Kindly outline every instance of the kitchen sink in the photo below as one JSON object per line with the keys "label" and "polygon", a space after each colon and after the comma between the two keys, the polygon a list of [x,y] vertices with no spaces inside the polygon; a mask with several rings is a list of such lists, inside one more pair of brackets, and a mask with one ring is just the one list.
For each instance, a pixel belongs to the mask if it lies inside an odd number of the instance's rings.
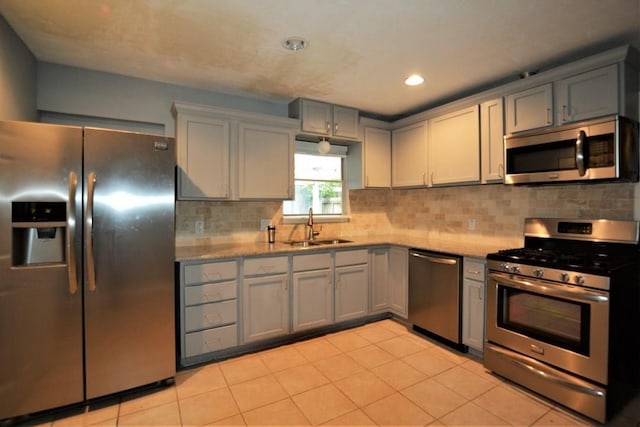
{"label": "kitchen sink", "polygon": [[307,247],[311,246],[328,245],[335,245],[343,243],[351,243],[351,240],[341,239],[324,239],[320,240],[293,240],[285,242],[292,246]]}
{"label": "kitchen sink", "polygon": [[285,242],[292,246],[306,247],[311,246],[314,244],[312,241],[308,240],[293,240]]}
{"label": "kitchen sink", "polygon": [[325,240],[316,240],[312,241],[313,244],[322,245],[332,245],[344,243],[349,243],[353,242],[351,240],[341,239],[327,239]]}

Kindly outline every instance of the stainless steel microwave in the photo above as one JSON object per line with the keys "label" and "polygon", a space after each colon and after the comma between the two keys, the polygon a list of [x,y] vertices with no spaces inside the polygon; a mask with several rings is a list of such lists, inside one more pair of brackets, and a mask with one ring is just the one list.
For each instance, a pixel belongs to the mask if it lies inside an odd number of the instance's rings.
{"label": "stainless steel microwave", "polygon": [[533,184],[598,180],[638,181],[638,165],[639,161],[638,140],[638,123],[622,116],[610,116],[583,122],[571,124],[558,127],[506,135],[504,139],[505,161],[505,184]]}

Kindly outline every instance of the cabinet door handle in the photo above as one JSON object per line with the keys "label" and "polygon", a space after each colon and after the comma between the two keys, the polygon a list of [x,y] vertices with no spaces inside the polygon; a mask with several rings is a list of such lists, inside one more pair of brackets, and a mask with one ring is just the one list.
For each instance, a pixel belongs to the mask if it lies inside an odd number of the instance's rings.
{"label": "cabinet door handle", "polygon": [[220,292],[216,292],[213,294],[211,294],[205,291],[204,293],[204,297],[207,299],[215,299],[217,300],[222,299],[222,294],[221,296]]}
{"label": "cabinet door handle", "polygon": [[223,320],[222,316],[219,312],[215,314],[217,315],[207,314],[204,315],[205,319],[209,322],[216,321],[221,321]]}
{"label": "cabinet door handle", "polygon": [[215,273],[211,273],[211,274],[205,271],[204,274],[206,280],[213,280],[217,278],[218,279],[222,279],[222,275],[221,275],[220,271],[216,271]]}
{"label": "cabinet door handle", "polygon": [[334,134],[337,134],[338,132],[339,127],[337,121],[334,126]]}
{"label": "cabinet door handle", "polygon": [[326,129],[327,133],[330,133],[331,129],[331,124],[328,120],[326,123]]}
{"label": "cabinet door handle", "polygon": [[482,288],[480,287],[478,287],[478,298],[481,302],[483,299],[483,295]]}
{"label": "cabinet door handle", "polygon": [[551,124],[552,123],[551,118],[551,109],[549,108],[547,108],[547,124]]}
{"label": "cabinet door handle", "polygon": [[562,107],[562,121],[565,122],[567,121],[567,107],[568,106],[564,105]]}
{"label": "cabinet door handle", "polygon": [[498,167],[498,178],[500,179],[504,179],[504,166],[501,162]]}

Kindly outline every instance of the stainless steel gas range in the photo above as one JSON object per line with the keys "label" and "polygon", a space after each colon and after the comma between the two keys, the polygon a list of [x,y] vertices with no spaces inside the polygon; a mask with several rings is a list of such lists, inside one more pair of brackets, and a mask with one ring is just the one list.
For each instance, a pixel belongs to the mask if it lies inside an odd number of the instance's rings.
{"label": "stainless steel gas range", "polygon": [[484,365],[492,371],[604,424],[637,391],[640,380],[640,331],[640,280],[639,223],[634,221],[552,219],[530,219],[525,220],[524,248],[502,250],[487,256],[488,268],[486,334]]}

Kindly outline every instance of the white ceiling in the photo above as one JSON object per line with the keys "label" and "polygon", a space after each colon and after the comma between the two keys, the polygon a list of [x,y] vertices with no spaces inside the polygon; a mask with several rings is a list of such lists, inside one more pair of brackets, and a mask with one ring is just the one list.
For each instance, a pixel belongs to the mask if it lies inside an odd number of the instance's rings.
{"label": "white ceiling", "polygon": [[[625,44],[640,46],[640,0],[0,0],[0,12],[39,60],[104,71],[211,90],[288,102],[297,97],[306,97],[354,107],[367,112],[389,117],[404,114],[517,78],[521,71],[542,69]],[[284,50],[281,45],[289,36],[300,36],[308,40],[309,48],[296,52]],[[411,88],[403,84],[404,78],[414,72],[424,74],[425,85]]]}

